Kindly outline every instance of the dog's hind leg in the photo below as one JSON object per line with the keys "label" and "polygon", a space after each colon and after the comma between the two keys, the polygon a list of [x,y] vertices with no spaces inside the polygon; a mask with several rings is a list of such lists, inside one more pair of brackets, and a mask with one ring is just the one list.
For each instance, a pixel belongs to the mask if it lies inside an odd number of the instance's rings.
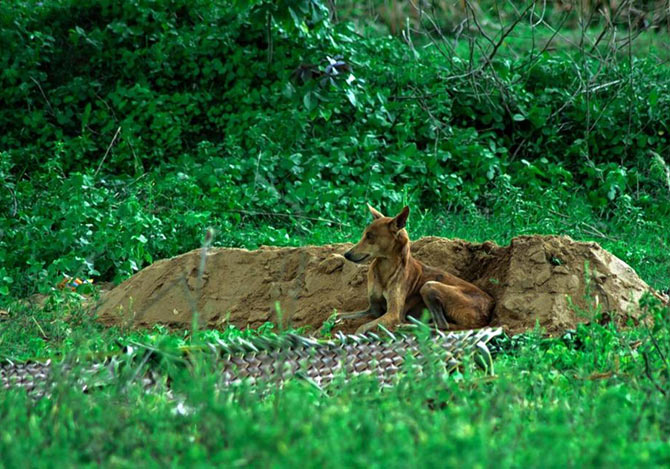
{"label": "dog's hind leg", "polygon": [[421,296],[430,313],[435,323],[439,329],[474,328],[485,326],[488,322],[488,315],[482,312],[477,300],[465,294],[457,287],[443,284],[439,282],[429,281],[424,284],[420,291]]}
{"label": "dog's hind leg", "polygon": [[435,324],[439,329],[446,330],[450,329],[445,312],[444,304],[436,291],[428,288],[424,285],[420,292],[424,302],[428,309]]}

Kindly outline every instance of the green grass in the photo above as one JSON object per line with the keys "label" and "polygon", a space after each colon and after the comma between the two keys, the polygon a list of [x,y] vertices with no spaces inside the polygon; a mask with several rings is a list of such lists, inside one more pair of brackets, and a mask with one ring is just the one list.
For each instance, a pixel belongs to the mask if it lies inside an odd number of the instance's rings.
{"label": "green grass", "polygon": [[[652,309],[658,324],[652,331],[644,327],[622,330],[596,324],[583,326],[561,338],[544,338],[539,330],[497,342],[493,378],[475,370],[451,375],[406,376],[394,388],[379,390],[375,384],[362,378],[320,390],[303,380],[290,381],[283,389],[243,386],[225,390],[218,389],[216,362],[203,356],[191,370],[169,365],[179,347],[260,331],[171,331],[159,326],[149,330],[128,330],[99,326],[75,294],[59,293],[51,296],[43,310],[12,305],[0,333],[0,356],[17,358],[52,357],[57,360],[119,353],[123,346],[134,342],[156,347],[159,375],[170,378],[173,399],[162,386],[147,394],[136,381],[131,381],[132,370],[117,383],[85,395],[75,389],[74,374],[67,374],[50,398],[35,402],[20,390],[9,390],[0,396],[0,467],[71,465],[160,465],[189,466],[215,463],[228,466],[391,467],[428,465],[494,467],[637,466],[664,465],[670,462],[670,399],[665,391],[670,383],[668,363],[670,310]],[[566,232],[577,239],[598,240],[619,254],[659,288],[669,283],[667,250],[658,249],[660,243],[668,243],[667,233],[652,223],[636,223],[624,215],[602,222],[582,208],[554,216],[534,204],[522,204],[503,216],[477,213],[413,213],[410,229],[413,236],[438,235],[504,243],[517,234]],[[351,240],[359,235],[360,226],[351,225],[338,230],[322,225],[309,236],[290,237],[286,243],[297,244]],[[590,234],[595,229],[605,237]]]}
{"label": "green grass", "polygon": [[[215,463],[228,466],[389,467],[436,465],[451,467],[470,465],[479,467],[650,466],[670,463],[670,398],[660,390],[670,386],[668,360],[670,311],[655,310],[658,327],[653,332],[643,327],[623,331],[595,324],[580,327],[563,338],[543,338],[539,330],[498,342],[493,378],[477,371],[449,376],[404,377],[395,388],[379,390],[375,384],[362,378],[321,391],[303,380],[290,381],[283,389],[243,386],[227,390],[217,389],[216,361],[202,357],[193,371],[168,365],[180,346],[198,344],[242,334],[256,334],[264,331],[171,331],[159,325],[147,331],[104,327],[96,322],[77,294],[55,292],[41,309],[13,303],[0,324],[0,356],[17,359],[53,357],[56,361],[118,354],[126,344],[141,343],[157,348],[160,376],[169,376],[177,401],[161,387],[147,394],[129,373],[117,383],[85,395],[77,390],[69,373],[50,398],[35,402],[21,390],[8,390],[0,396],[0,467],[104,464],[109,466],[158,465],[190,466]],[[657,224],[638,219],[626,210],[608,220],[599,219],[584,205],[566,205],[564,213],[550,213],[536,203],[517,201],[507,196],[496,214],[413,211],[409,228],[413,238],[432,235],[505,243],[518,234],[563,233],[578,239],[599,241],[631,264],[651,284],[661,289],[669,284],[668,234]],[[298,230],[284,241],[284,245],[356,240],[365,221],[365,208],[360,221],[336,228],[319,223],[306,234]],[[268,233],[251,224],[246,230],[249,248],[265,242]]]}
{"label": "green grass", "polygon": [[[140,352],[124,356],[128,368],[117,383],[86,393],[78,391],[76,370],[65,372],[50,398],[36,401],[19,389],[0,390],[0,467],[114,466],[404,467],[408,466],[489,467],[644,467],[670,464],[670,310],[643,304],[656,323],[622,330],[593,323],[552,339],[537,331],[497,341],[494,377],[468,368],[452,375],[405,376],[395,387],[382,390],[364,377],[322,390],[296,379],[282,388],[241,386],[225,390],[217,388],[217,364],[201,356],[190,369],[174,364],[181,347],[272,331],[270,323],[259,330],[170,330],[159,325],[146,330],[101,326],[78,294],[53,290],[64,273],[118,282],[155,260],[199,247],[206,229],[215,228],[215,246],[294,246],[357,240],[368,219],[365,201],[390,215],[406,203],[412,207],[408,228],[412,239],[430,235],[507,244],[515,235],[560,233],[581,241],[596,241],[629,264],[656,290],[670,288],[668,112],[667,30],[644,32],[627,48],[625,24],[608,31],[596,48],[589,46],[602,33],[598,22],[581,31],[574,15],[554,37],[561,15],[553,10],[533,28],[527,18],[502,42],[491,65],[481,61],[493,46],[472,29],[457,38],[452,33],[462,18],[449,12],[438,19],[447,37],[435,42],[421,34],[412,34],[412,45],[383,36],[389,27],[371,11],[390,2],[338,2],[342,19],[354,19],[362,36],[344,24],[329,25],[326,3],[310,2],[286,15],[285,2],[127,2],[121,11],[110,1],[0,2],[0,36],[9,46],[0,52],[0,94],[7,103],[0,115],[7,129],[0,141],[0,360],[52,359],[57,363],[119,355],[131,343],[154,348],[155,368],[171,386],[146,393],[135,379]],[[341,57],[352,70],[323,81],[295,78],[300,64],[325,72],[325,57]],[[489,2],[482,2],[482,28],[495,42],[503,29]],[[24,299],[36,291],[49,295],[43,308]],[[501,16],[506,26],[516,18],[510,1]]]}
{"label": "green grass", "polygon": [[[157,348],[160,376],[169,377],[176,401],[162,387],[149,394],[127,376],[114,385],[86,394],[77,391],[72,373],[55,389],[51,398],[35,402],[21,390],[9,390],[0,395],[0,467],[106,464],[113,467],[152,465],[196,466],[215,463],[223,465],[338,467],[429,465],[495,467],[634,466],[664,465],[670,461],[669,397],[661,391],[670,385],[667,363],[669,311],[656,311],[658,329],[652,332],[642,327],[623,331],[597,325],[581,326],[564,338],[543,338],[539,331],[501,341],[495,360],[495,377],[473,372],[449,376],[405,377],[395,388],[382,390],[363,379],[321,391],[304,381],[291,381],[282,389],[246,388],[216,389],[217,363],[204,357],[195,371],[167,366],[180,346],[264,332],[248,330],[200,331],[169,330],[159,325],[149,330],[107,328],[98,323],[76,293],[53,292],[42,309],[11,301],[4,304],[9,313],[0,317],[0,357],[16,359],[45,358],[70,361],[75,357],[88,359],[120,353],[125,345],[139,343]],[[629,263],[651,285],[661,290],[670,286],[670,236],[661,224],[624,205],[604,218],[577,197],[557,204],[548,199],[528,200],[509,188],[500,188],[491,210],[423,210],[415,205],[408,228],[413,239],[433,235],[504,244],[516,235],[540,233],[567,234],[578,240],[597,241]],[[278,236],[273,217],[247,217],[237,228],[234,240],[220,231],[217,245],[237,244],[252,248],[262,244],[295,245],[355,241],[368,219],[364,205],[341,225],[300,221]],[[389,214],[399,206],[378,207]],[[190,411],[182,415],[179,401]]]}
{"label": "green grass", "polygon": [[[321,390],[305,381],[293,380],[281,389],[273,387],[218,389],[216,364],[202,357],[191,371],[170,365],[170,345],[155,354],[175,395],[169,397],[162,386],[147,394],[130,371],[118,383],[84,395],[76,389],[71,377],[65,376],[51,398],[33,402],[20,390],[5,391],[0,400],[0,466],[9,467],[68,465],[100,465],[119,467],[154,465],[190,466],[208,464],[286,467],[398,467],[436,465],[450,467],[544,467],[591,466],[598,467],[667,465],[670,460],[670,400],[664,390],[670,382],[662,354],[668,354],[667,329],[619,331],[608,326],[582,326],[565,338],[547,339],[537,332],[499,341],[493,378],[480,372],[457,373],[447,377],[433,374],[403,378],[395,387],[381,390],[370,380],[361,378]],[[660,344],[660,349],[653,346],[652,335]]]}

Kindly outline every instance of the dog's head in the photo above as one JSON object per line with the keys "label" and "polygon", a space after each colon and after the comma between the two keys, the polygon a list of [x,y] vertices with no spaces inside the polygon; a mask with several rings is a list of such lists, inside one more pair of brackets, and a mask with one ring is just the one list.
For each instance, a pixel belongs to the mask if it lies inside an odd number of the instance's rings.
{"label": "dog's head", "polygon": [[399,214],[392,218],[387,217],[368,205],[368,209],[372,214],[374,219],[370,225],[368,225],[364,231],[361,239],[357,244],[344,254],[345,259],[358,263],[368,259],[383,258],[388,258],[394,255],[398,255],[409,240],[406,231],[404,230],[409,213],[409,207],[405,206]]}

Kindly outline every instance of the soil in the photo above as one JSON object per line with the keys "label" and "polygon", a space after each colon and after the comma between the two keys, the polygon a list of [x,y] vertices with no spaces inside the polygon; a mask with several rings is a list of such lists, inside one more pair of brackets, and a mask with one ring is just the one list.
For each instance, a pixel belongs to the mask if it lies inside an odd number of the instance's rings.
{"label": "soil", "polygon": [[[201,324],[216,328],[231,324],[241,327],[257,327],[268,321],[317,331],[333,312],[352,312],[367,309],[367,266],[348,262],[341,256],[352,244],[334,244],[293,248],[262,247],[256,250],[213,248],[203,254],[202,250],[195,250],[173,258],[158,261],[103,295],[96,309],[100,320],[109,325],[123,324],[144,327],[158,323],[179,327],[190,327],[196,310]],[[501,326],[509,333],[518,333],[535,327],[537,322],[550,333],[559,333],[587,320],[584,311],[600,308],[605,318],[623,324],[641,319],[637,304],[643,293],[652,290],[628,265],[596,244],[576,242],[565,236],[522,236],[513,239],[509,246],[499,246],[491,242],[476,244],[460,240],[426,237],[412,243],[411,250],[415,258],[429,265],[441,268],[473,283],[492,295],[496,301],[492,325]],[[335,329],[352,333],[364,320],[346,321]]]}

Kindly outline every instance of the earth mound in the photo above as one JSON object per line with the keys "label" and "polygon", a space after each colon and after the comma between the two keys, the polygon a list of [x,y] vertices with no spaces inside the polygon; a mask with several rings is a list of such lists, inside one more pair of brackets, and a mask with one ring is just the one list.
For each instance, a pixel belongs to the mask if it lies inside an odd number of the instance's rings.
{"label": "earth mound", "polygon": [[[148,326],[158,323],[179,327],[189,327],[196,310],[201,324],[216,328],[231,324],[241,327],[256,327],[268,321],[296,327],[307,326],[312,330],[319,329],[333,312],[354,312],[367,308],[367,266],[345,261],[342,255],[352,244],[334,244],[293,248],[262,247],[257,250],[212,248],[204,252],[195,250],[173,258],[157,261],[105,294],[96,308],[100,320],[107,324],[131,324],[135,326]],[[510,334],[534,328],[537,322],[550,333],[558,333],[587,320],[577,312],[598,305],[608,318],[620,324],[639,320],[638,301],[643,294],[652,290],[628,265],[595,243],[576,242],[565,236],[521,236],[513,239],[509,246],[499,246],[491,242],[479,244],[435,237],[425,237],[411,243],[412,254],[419,260],[452,273],[473,283],[492,295],[496,301],[492,325],[501,326]],[[365,319],[345,322],[336,328],[352,333]]]}

